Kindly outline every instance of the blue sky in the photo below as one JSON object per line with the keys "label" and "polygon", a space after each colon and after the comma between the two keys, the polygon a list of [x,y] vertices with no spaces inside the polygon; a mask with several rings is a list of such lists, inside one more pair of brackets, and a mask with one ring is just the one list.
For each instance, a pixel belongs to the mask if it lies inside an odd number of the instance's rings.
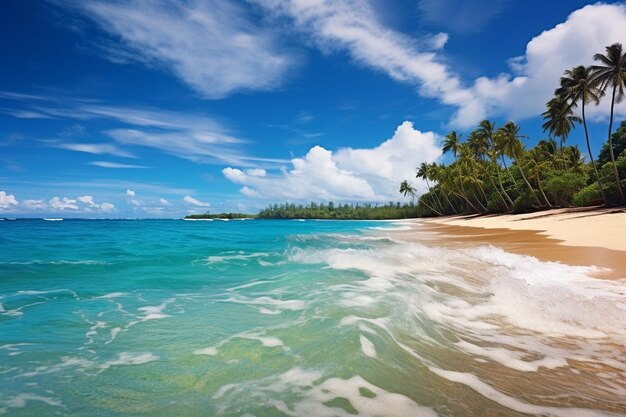
{"label": "blue sky", "polygon": [[[549,2],[534,0],[354,0],[325,2],[320,0],[178,1],[5,1],[0,19],[0,213],[6,217],[24,216],[85,217],[179,217],[191,212],[256,211],[272,201],[403,201],[396,188],[402,179],[414,180],[414,169],[420,162],[445,161],[439,150],[441,138],[452,129],[467,133],[480,119],[489,118],[501,124],[512,118],[522,126],[529,147],[544,137],[539,116],[565,68],[592,62],[592,55],[611,43],[626,42],[626,7],[621,3],[592,3],[575,0]],[[608,102],[589,110],[594,153],[606,137]],[[582,129],[577,129],[568,141],[585,151]],[[625,103],[617,106],[618,119],[626,116]]]}

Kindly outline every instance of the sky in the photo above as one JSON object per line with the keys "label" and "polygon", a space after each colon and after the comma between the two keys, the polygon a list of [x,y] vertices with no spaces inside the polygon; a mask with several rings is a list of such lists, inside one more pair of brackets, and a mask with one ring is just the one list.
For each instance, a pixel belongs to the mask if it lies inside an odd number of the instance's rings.
{"label": "sky", "polygon": [[[420,162],[449,162],[440,149],[443,137],[453,129],[466,135],[485,117],[501,125],[512,119],[520,125],[528,147],[545,138],[540,115],[565,69],[593,63],[593,55],[614,42],[626,43],[626,4],[618,2],[511,0],[183,0],[177,1],[137,0],[119,1],[24,0],[2,2],[0,22],[0,217],[178,218],[190,213],[253,212],[275,202],[367,202],[410,201],[398,193],[399,183],[406,178],[422,191],[425,186],[414,175]],[[597,153],[607,136],[609,103],[606,99],[597,107],[588,108],[593,153]],[[587,154],[583,132],[579,126],[567,140]],[[626,118],[626,101],[616,106],[617,119]]]}

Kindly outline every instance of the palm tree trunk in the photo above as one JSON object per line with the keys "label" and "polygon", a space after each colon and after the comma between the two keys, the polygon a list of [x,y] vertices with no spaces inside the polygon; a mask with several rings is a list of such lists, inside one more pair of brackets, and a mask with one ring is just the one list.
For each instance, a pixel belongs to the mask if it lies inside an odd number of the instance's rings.
{"label": "palm tree trunk", "polygon": [[440,216],[443,214],[424,201],[426,199],[422,198],[420,200],[420,203],[424,204],[424,205],[432,211],[436,213]]}
{"label": "palm tree trunk", "polygon": [[625,206],[626,202],[625,197],[623,192],[617,167],[614,155],[611,135],[613,119],[614,112],[614,108],[616,89],[616,85],[613,86],[611,108],[610,117],[610,121],[608,135],[608,140],[611,160],[612,162],[615,178],[620,198],[620,204]]}
{"label": "palm tree trunk", "polygon": [[535,192],[524,173],[524,172],[518,160],[516,158],[516,163],[518,167],[524,181],[531,192],[531,193],[539,206],[541,206],[541,203]]}
{"label": "palm tree trunk", "polygon": [[497,175],[498,182],[501,190],[503,194],[506,198],[509,203],[511,208],[515,205],[514,204],[510,197],[506,192],[506,191],[503,186],[500,175],[499,168],[499,167],[495,159],[494,158],[494,163]]}
{"label": "palm tree trunk", "polygon": [[608,202],[605,194],[603,185],[595,162],[593,156],[590,146],[588,131],[586,122],[585,109],[585,97],[583,93],[582,102],[582,115],[583,123],[585,134],[587,147],[591,163],[594,169],[603,201],[605,206],[609,203]]}
{"label": "palm tree trunk", "polygon": [[511,171],[507,165],[505,161],[504,155],[501,155],[501,158],[504,166],[516,187],[518,187],[517,181],[515,179]]}
{"label": "palm tree trunk", "polygon": [[489,180],[490,180],[492,186],[496,192],[496,193],[500,198],[504,204],[508,211],[509,207],[508,204],[506,200],[503,196],[500,191],[491,177],[492,176],[489,176]]}
{"label": "palm tree trunk", "polygon": [[536,180],[537,178],[538,187],[542,195],[548,206],[548,207],[552,208],[553,206],[550,202],[545,193],[542,187],[540,178],[538,174]]}
{"label": "palm tree trunk", "polygon": [[442,211],[443,211],[443,207],[437,196],[433,193],[428,180],[425,176],[424,178],[426,181],[427,187],[429,191],[429,194],[433,195],[433,200],[436,206]]}

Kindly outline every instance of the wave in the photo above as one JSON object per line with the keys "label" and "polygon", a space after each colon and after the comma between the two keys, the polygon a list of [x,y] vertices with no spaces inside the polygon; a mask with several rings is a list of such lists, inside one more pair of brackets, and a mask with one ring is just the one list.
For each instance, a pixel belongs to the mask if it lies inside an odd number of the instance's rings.
{"label": "wave", "polygon": [[58,221],[62,221],[65,219],[61,218],[43,218],[44,221],[52,221],[56,222]]}

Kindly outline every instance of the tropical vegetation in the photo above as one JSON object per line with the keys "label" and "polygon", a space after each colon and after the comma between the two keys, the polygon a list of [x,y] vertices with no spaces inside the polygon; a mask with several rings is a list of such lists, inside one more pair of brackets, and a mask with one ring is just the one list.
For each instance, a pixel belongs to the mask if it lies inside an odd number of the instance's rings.
{"label": "tropical vegetation", "polygon": [[[492,121],[484,120],[463,139],[463,135],[455,131],[450,132],[443,141],[442,152],[452,155],[452,162],[447,165],[432,163],[423,163],[417,168],[416,177],[423,180],[428,190],[419,196],[417,208],[420,215],[429,216],[468,213],[494,213],[531,211],[557,207],[602,205],[607,206],[626,205],[624,190],[626,182],[626,120],[613,132],[614,106],[625,98],[626,78],[626,55],[620,43],[607,46],[605,53],[594,55],[595,64],[588,67],[582,65],[566,70],[560,80],[560,84],[542,114],[544,131],[548,137],[538,141],[532,148],[528,148],[517,124],[511,121],[499,127]],[[587,106],[599,104],[604,99],[610,100],[610,113],[607,138],[597,158],[593,156],[587,123]],[[577,146],[565,144],[578,125],[583,126],[586,148],[585,157]],[[405,179],[400,186],[400,193],[417,197],[417,189]]]}

